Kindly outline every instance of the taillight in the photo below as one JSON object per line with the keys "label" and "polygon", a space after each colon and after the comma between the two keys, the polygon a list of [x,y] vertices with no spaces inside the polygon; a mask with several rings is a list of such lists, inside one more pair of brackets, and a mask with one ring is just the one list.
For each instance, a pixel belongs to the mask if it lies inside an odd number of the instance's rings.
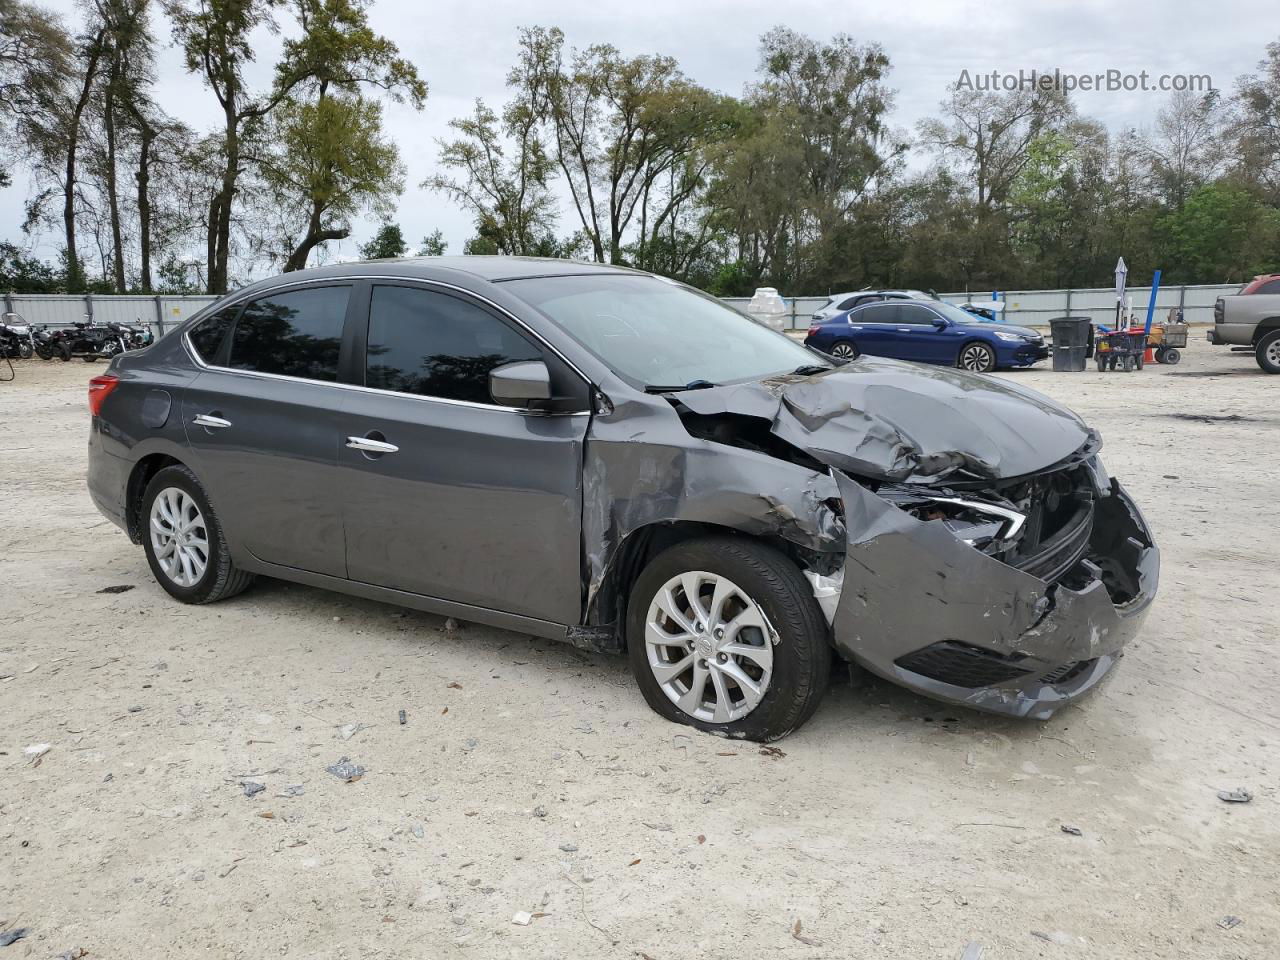
{"label": "taillight", "polygon": [[116,387],[120,381],[118,376],[111,374],[106,374],[94,377],[89,381],[88,394],[88,402],[91,415],[95,417],[99,415],[103,403],[106,398]]}
{"label": "taillight", "polygon": [[816,336],[820,329],[819,325],[815,324],[810,327],[808,331],[807,337],[811,337]]}

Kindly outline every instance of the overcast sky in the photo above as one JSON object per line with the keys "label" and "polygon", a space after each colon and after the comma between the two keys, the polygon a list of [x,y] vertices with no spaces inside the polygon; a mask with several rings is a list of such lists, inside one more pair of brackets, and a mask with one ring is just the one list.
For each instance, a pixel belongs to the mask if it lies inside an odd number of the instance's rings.
{"label": "overcast sky", "polygon": [[[411,245],[438,226],[455,254],[472,232],[471,218],[444,199],[417,186],[434,171],[437,138],[447,135],[447,120],[468,112],[477,96],[497,106],[504,98],[504,77],[515,56],[518,26],[559,25],[573,47],[608,41],[628,54],[657,52],[674,56],[691,79],[726,93],[740,94],[755,73],[759,35],[779,23],[822,40],[844,31],[862,42],[880,42],[892,62],[889,84],[897,92],[892,125],[910,130],[920,118],[930,115],[961,71],[1010,73],[1035,68],[1093,75],[1110,69],[1153,74],[1209,74],[1218,88],[1230,93],[1239,74],[1254,71],[1268,41],[1280,39],[1274,0],[1220,0],[1216,2],[1036,2],[1020,0],[980,3],[963,0],[863,0],[859,3],[756,0],[664,0],[619,4],[570,0],[544,0],[537,4],[492,0],[463,3],[424,3],[419,0],[375,0],[369,16],[375,29],[393,38],[431,86],[423,112],[389,104],[385,118],[390,136],[398,143],[409,174],[397,216]],[[165,44],[160,59],[157,98],[164,109],[199,130],[210,130],[218,120],[215,100],[196,78],[185,73],[177,53],[168,42],[168,23],[157,19]],[[1146,124],[1168,95],[1156,93],[1076,93],[1079,112],[1105,121],[1113,130]],[[22,210],[31,186],[19,175],[12,187],[0,191],[0,237],[34,247],[42,255],[52,257],[58,246],[57,232],[47,230],[33,239],[20,236]],[[264,33],[254,80],[265,85],[280,41]],[[353,237],[335,251],[350,256],[376,225],[357,222]],[[74,0],[45,0],[45,4],[75,18]],[[569,234],[574,225],[566,208],[558,233]]]}

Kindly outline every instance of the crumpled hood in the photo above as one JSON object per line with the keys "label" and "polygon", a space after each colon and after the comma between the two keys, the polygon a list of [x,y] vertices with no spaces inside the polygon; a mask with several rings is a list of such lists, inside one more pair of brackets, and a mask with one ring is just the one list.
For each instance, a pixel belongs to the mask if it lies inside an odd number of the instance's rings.
{"label": "crumpled hood", "polygon": [[787,375],[748,383],[670,394],[696,415],[734,414],[770,420],[772,433],[826,465],[863,477],[898,481],[938,480],[962,468],[982,477],[1000,479],[1034,473],[1068,457],[1088,441],[1090,431],[1077,415],[1036,391],[1001,379],[948,368],[910,364],[881,358],[862,357],[844,366],[812,376]]}

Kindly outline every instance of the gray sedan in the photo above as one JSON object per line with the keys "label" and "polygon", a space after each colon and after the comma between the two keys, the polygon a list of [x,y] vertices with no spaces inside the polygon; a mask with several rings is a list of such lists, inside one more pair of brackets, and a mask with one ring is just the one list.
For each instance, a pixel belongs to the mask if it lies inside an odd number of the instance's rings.
{"label": "gray sedan", "polygon": [[538,259],[463,257],[348,264],[286,274],[225,297],[149,348],[119,356],[91,384],[89,491],[100,510],[142,546],[159,585],[179,601],[202,604],[239,594],[259,575],[288,580],[562,640],[592,651],[626,652],[647,703],[670,719],[731,736],[770,741],[797,729],[818,707],[834,661],[845,660],[931,697],[1005,714],[1044,717],[1096,687],[1138,629],[1157,589],[1158,551],[1138,509],[1100,463],[1098,436],[1069,411],[1027,388],[979,375],[866,357],[841,366],[688,287],[619,267]]}

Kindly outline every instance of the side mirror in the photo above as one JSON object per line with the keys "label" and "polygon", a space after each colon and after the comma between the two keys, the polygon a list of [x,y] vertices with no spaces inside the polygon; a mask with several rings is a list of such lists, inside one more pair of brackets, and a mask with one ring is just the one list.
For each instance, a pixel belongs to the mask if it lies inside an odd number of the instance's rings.
{"label": "side mirror", "polygon": [[944,329],[950,325],[950,321],[944,318],[936,317],[933,321],[933,326],[938,329]]}
{"label": "side mirror", "polygon": [[550,372],[542,360],[509,363],[493,369],[489,375],[489,391],[495,403],[503,406],[524,407],[531,406],[533,402],[550,400],[552,396]]}

